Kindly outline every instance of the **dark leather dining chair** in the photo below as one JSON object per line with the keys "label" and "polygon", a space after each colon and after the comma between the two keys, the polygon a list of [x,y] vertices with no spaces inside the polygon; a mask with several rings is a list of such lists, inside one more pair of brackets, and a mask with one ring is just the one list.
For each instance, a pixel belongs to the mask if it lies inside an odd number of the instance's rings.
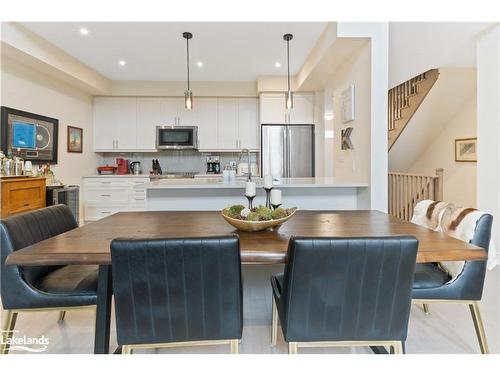
{"label": "dark leather dining chair", "polygon": [[130,354],[134,349],[229,344],[231,353],[238,354],[238,344],[242,334],[242,288],[239,238],[235,236],[213,237],[156,239],[116,239],[112,241],[111,246],[113,289],[115,300],[117,339],[123,354]]}
{"label": "dark leather dining chair", "polygon": [[276,346],[278,317],[281,324],[283,334],[290,354],[296,354],[299,347],[344,346],[391,346],[393,353],[403,353],[403,343],[406,339],[411,300],[411,291],[415,266],[418,242],[413,236],[395,237],[321,238],[292,237],[290,240],[284,273],[271,276],[273,296],[272,344]]}
{"label": "dark leather dining chair", "polygon": [[[486,270],[486,261],[466,261],[462,272],[453,280],[438,264],[432,263],[421,264],[417,265],[415,273],[415,279],[413,289],[413,302],[426,305],[433,303],[445,303],[464,304],[469,306],[473,321],[481,352],[484,354],[488,354],[488,346],[478,304],[482,297]],[[470,243],[488,250],[490,242],[493,217],[489,214],[484,214],[479,219],[476,224],[473,237]]]}
{"label": "dark leather dining chair", "polygon": [[64,319],[64,312],[71,309],[90,308],[95,310],[97,298],[97,266],[39,266],[27,267],[7,266],[5,262],[8,255],[15,251],[70,230],[76,228],[77,224],[69,208],[64,205],[56,205],[16,215],[0,220],[1,276],[1,297],[6,316],[2,333],[3,337],[1,351],[4,354],[8,353],[9,345],[5,344],[12,335],[19,312],[56,310],[60,311],[59,319]]}

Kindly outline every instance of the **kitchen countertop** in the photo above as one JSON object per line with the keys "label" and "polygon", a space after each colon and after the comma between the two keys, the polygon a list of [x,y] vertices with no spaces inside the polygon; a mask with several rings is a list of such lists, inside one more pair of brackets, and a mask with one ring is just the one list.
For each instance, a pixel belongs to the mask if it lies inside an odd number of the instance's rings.
{"label": "kitchen countertop", "polygon": [[137,174],[139,175],[133,174],[128,174],[122,175],[112,174],[108,175],[104,174],[97,174],[93,175],[86,175],[81,177],[84,178],[132,178],[148,178],[151,176],[148,174]]}
{"label": "kitchen countertop", "polygon": [[[155,190],[160,189],[210,189],[215,188],[232,189],[237,188],[241,189],[245,188],[245,179],[238,179],[233,183],[225,183],[222,178],[212,178],[180,179],[167,179],[154,181],[147,183],[141,185],[140,189],[151,189]],[[333,178],[326,178],[284,178],[274,182],[274,188],[350,188],[367,187],[368,183],[361,183],[357,182],[351,183],[343,183],[335,182]],[[254,180],[258,187],[262,187],[262,179],[256,177]]]}

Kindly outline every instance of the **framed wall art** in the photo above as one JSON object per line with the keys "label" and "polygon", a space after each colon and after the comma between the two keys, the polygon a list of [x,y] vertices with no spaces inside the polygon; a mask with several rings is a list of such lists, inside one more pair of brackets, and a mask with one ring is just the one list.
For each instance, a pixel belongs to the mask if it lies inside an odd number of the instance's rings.
{"label": "framed wall art", "polygon": [[67,127],[67,152],[74,153],[82,153],[83,151],[83,129],[78,127],[68,126]]}
{"label": "framed wall art", "polygon": [[477,138],[465,138],[461,139],[455,139],[455,162],[477,162]]}
{"label": "framed wall art", "polygon": [[1,106],[1,148],[5,155],[18,156],[25,160],[29,160],[35,163],[46,163],[57,164],[58,148],[58,128],[59,120],[54,118],[49,117]]}

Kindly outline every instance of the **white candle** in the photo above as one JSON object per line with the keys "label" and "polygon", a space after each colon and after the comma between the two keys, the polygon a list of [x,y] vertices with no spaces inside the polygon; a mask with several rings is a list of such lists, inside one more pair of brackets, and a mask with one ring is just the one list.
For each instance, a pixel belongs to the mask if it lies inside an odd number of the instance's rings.
{"label": "white candle", "polygon": [[245,191],[245,195],[248,197],[252,197],[256,196],[256,186],[255,182],[248,181],[246,182]]}
{"label": "white candle", "polygon": [[271,192],[270,200],[272,205],[280,205],[282,202],[282,192],[281,190],[273,189]]}
{"label": "white candle", "polygon": [[273,184],[273,179],[271,175],[266,175],[264,176],[264,180],[263,187],[267,189],[268,189],[272,188]]}

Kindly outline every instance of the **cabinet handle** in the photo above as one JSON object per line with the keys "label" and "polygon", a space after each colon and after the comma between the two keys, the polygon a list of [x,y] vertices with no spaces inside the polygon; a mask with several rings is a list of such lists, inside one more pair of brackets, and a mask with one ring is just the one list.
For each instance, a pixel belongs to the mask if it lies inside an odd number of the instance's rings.
{"label": "cabinet handle", "polygon": [[30,203],[25,203],[24,205],[25,207],[30,205]]}
{"label": "cabinet handle", "polygon": [[109,197],[112,195],[108,194],[101,194],[101,197]]}
{"label": "cabinet handle", "polygon": [[102,181],[101,184],[110,184],[113,182],[109,181]]}
{"label": "cabinet handle", "polygon": [[116,148],[118,149],[119,148],[118,144],[118,140],[116,140]]}
{"label": "cabinet handle", "polygon": [[112,212],[110,211],[101,211],[102,214],[109,214]]}
{"label": "cabinet handle", "polygon": [[135,198],[136,201],[143,201],[146,199],[144,198]]}

